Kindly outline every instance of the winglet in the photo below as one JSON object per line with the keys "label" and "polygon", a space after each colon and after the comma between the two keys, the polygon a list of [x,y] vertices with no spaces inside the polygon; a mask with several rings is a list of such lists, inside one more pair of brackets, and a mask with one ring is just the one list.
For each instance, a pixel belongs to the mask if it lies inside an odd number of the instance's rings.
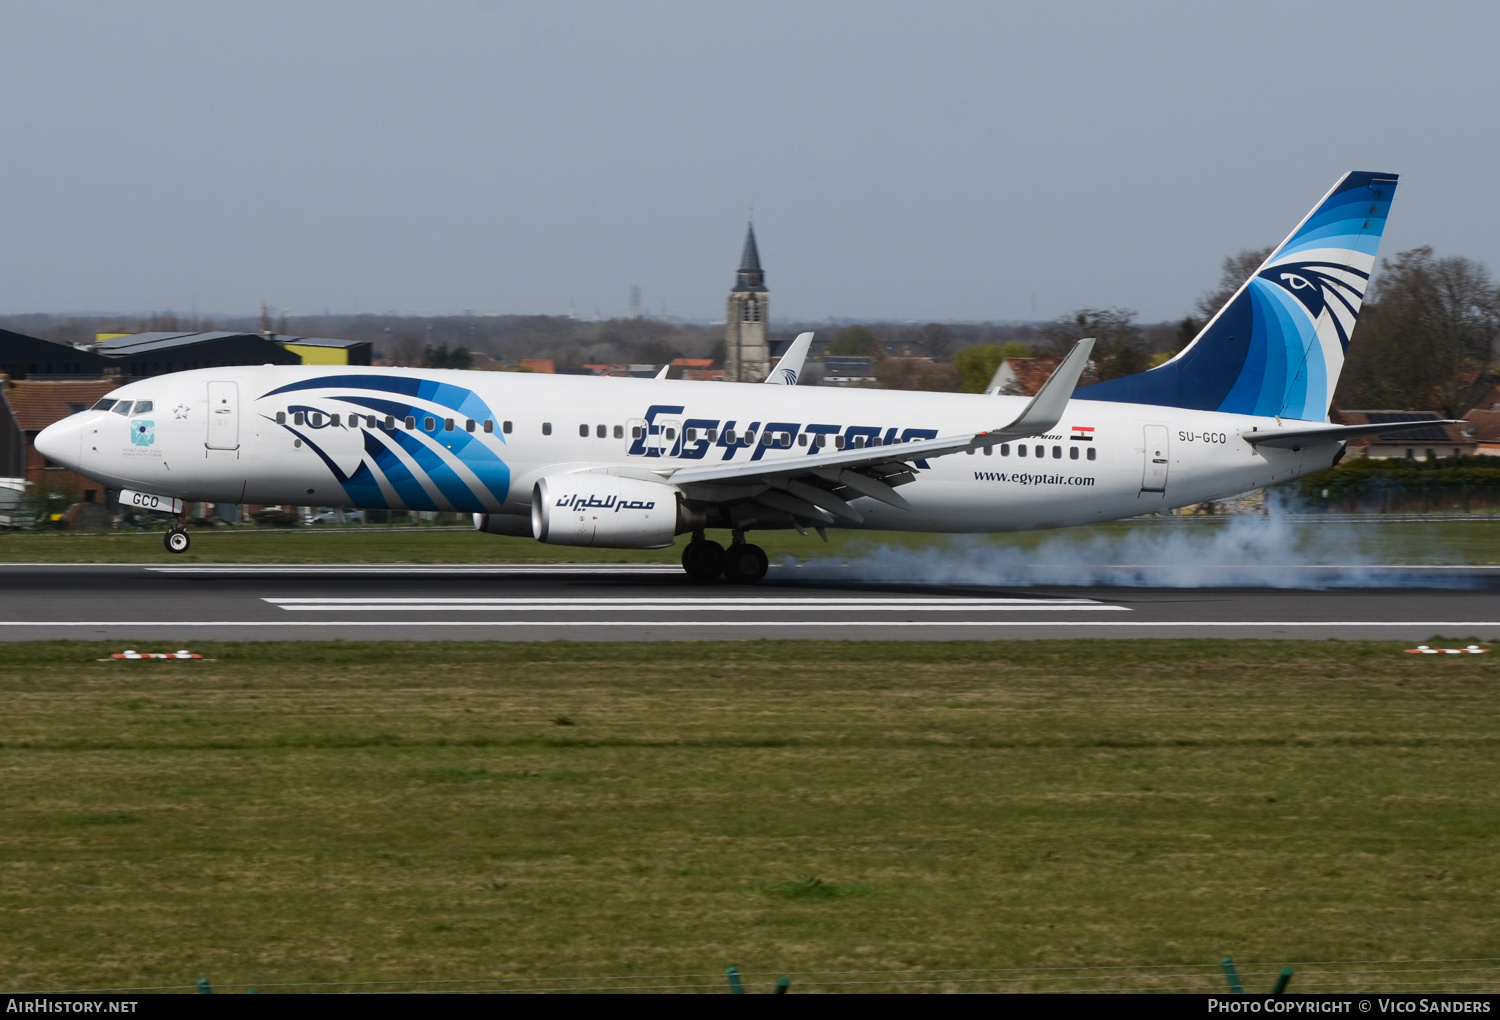
{"label": "winglet", "polygon": [[805,331],[797,336],[768,377],[764,380],[764,384],[795,386],[802,372],[814,333]]}
{"label": "winglet", "polygon": [[1095,342],[1095,338],[1085,338],[1077,342],[1017,418],[1007,426],[975,436],[971,445],[986,446],[1011,439],[1027,437],[1047,432],[1059,423],[1062,417],[1088,361]]}
{"label": "winglet", "polygon": [[657,380],[664,380],[668,378],[668,374],[672,366],[671,362],[669,362],[663,366],[653,378]]}

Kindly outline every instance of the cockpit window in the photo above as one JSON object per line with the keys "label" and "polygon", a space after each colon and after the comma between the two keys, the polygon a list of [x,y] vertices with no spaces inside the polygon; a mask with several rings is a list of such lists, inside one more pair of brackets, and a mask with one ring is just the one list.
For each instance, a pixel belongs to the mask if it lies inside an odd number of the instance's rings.
{"label": "cockpit window", "polygon": [[138,415],[151,412],[153,409],[153,401],[147,400],[142,401],[136,401],[132,413]]}
{"label": "cockpit window", "polygon": [[116,402],[115,399],[106,397],[101,399],[94,405],[92,409],[109,411]]}
{"label": "cockpit window", "polygon": [[112,409],[114,413],[124,416],[129,416],[132,406],[132,401],[119,401]]}

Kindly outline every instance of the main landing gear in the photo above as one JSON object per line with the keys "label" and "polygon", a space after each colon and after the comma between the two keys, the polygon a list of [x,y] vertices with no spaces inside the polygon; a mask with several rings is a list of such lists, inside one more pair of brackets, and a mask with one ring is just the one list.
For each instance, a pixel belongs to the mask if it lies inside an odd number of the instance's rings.
{"label": "main landing gear", "polygon": [[703,538],[699,532],[684,549],[682,560],[683,568],[690,578],[699,583],[709,583],[722,574],[734,584],[756,584],[765,577],[768,567],[768,559],[764,551],[758,546],[744,542],[740,535],[727,551],[719,543]]}
{"label": "main landing gear", "polygon": [[180,554],[185,552],[189,549],[190,543],[189,535],[180,522],[164,534],[164,545],[168,552],[175,554]]}

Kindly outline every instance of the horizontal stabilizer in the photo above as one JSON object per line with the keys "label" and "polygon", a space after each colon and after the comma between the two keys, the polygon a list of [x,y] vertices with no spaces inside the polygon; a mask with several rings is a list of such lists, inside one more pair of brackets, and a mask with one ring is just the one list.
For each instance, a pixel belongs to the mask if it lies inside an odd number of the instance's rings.
{"label": "horizontal stabilizer", "polygon": [[1354,438],[1403,432],[1438,426],[1466,424],[1463,420],[1446,420],[1429,419],[1416,421],[1358,425],[1352,426],[1330,425],[1318,428],[1306,428],[1287,430],[1272,430],[1242,433],[1242,438],[1253,445],[1279,448],[1298,449],[1344,441]]}

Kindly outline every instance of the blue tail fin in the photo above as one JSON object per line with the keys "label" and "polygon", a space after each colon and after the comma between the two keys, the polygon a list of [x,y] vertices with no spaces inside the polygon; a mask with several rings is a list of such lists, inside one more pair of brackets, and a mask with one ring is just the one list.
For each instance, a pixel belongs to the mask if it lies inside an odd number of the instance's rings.
{"label": "blue tail fin", "polygon": [[1353,171],[1343,178],[1178,356],[1153,370],[1078,388],[1074,398],[1160,405],[1324,422],[1374,264],[1397,180],[1395,175]]}

